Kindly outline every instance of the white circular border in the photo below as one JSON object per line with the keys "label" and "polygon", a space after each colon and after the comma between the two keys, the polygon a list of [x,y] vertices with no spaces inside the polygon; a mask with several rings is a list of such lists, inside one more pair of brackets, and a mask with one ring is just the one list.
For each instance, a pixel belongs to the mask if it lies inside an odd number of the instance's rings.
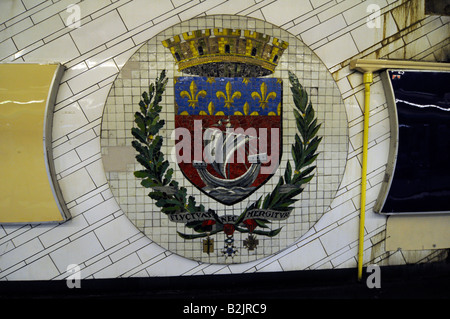
{"label": "white circular border", "polygon": [[[202,239],[184,240],[176,232],[190,233],[183,224],[169,222],[167,218],[147,195],[149,191],[140,185],[140,180],[134,177],[133,172],[141,167],[138,163],[128,164],[126,171],[106,171],[106,176],[113,194],[121,208],[134,225],[160,246],[186,258],[209,263],[242,263],[252,261],[275,254],[292,245],[314,225],[326,211],[334,198],[344,174],[348,150],[348,123],[345,107],[339,89],[327,68],[313,52],[298,38],[276,26],[264,21],[252,18],[229,15],[219,15],[196,18],[182,22],[163,31],[148,41],[135,52],[124,66],[113,84],[107,99],[102,120],[101,137],[102,154],[107,154],[110,147],[131,147],[134,113],[138,110],[142,92],[147,91],[149,83],[153,82],[163,69],[167,70],[169,81],[162,103],[163,109],[160,117],[166,121],[165,127],[159,132],[164,139],[162,150],[175,172],[174,176],[181,186],[188,188],[188,195],[194,196],[197,202],[216,211],[220,215],[240,215],[247,205],[270,192],[284,173],[287,160],[292,164],[291,149],[296,131],[292,96],[289,86],[288,71],[293,72],[308,92],[318,120],[322,125],[318,133],[323,138],[318,150],[319,155],[316,161],[315,177],[307,184],[291,215],[286,221],[274,222],[270,225],[271,229],[283,227],[282,231],[273,238],[258,236],[259,244],[256,250],[250,251],[243,247],[242,241],[249,235],[235,232],[234,236],[238,254],[232,258],[227,258],[220,252],[223,247],[224,233],[214,235],[215,243],[215,252],[208,255],[202,252]],[[283,153],[279,168],[270,180],[246,199],[231,206],[220,204],[201,192],[184,177],[177,165],[169,156],[175,144],[171,136],[174,127],[174,111],[173,76],[184,76],[177,69],[171,53],[160,43],[164,40],[187,31],[214,28],[247,29],[263,33],[289,42],[289,47],[284,53],[274,74],[270,77],[283,78]]]}

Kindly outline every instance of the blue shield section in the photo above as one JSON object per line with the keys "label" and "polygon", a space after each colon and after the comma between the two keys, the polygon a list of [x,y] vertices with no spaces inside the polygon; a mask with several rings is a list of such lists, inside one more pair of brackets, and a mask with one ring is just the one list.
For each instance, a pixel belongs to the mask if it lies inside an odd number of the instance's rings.
{"label": "blue shield section", "polygon": [[222,77],[218,78],[200,77],[179,77],[175,79],[175,101],[177,108],[176,115],[280,115],[282,99],[282,80],[275,78],[230,78]]}

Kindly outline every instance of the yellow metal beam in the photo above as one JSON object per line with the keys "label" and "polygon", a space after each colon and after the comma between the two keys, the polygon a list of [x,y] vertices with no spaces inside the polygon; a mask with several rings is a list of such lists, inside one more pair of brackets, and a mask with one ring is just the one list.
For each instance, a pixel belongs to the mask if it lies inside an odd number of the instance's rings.
{"label": "yellow metal beam", "polygon": [[364,247],[365,217],[366,196],[367,178],[367,165],[368,143],[369,124],[370,104],[370,86],[373,80],[373,76],[372,72],[365,72],[363,76],[363,81],[365,89],[364,112],[364,119],[363,142],[362,167],[361,189],[360,210],[359,242],[358,251],[358,280],[361,280],[362,276],[363,254]]}
{"label": "yellow metal beam", "polygon": [[450,63],[430,62],[418,61],[396,60],[370,59],[358,59],[350,61],[350,68],[358,71],[362,73],[369,72],[375,72],[386,69],[409,69],[413,70],[446,71],[450,71]]}

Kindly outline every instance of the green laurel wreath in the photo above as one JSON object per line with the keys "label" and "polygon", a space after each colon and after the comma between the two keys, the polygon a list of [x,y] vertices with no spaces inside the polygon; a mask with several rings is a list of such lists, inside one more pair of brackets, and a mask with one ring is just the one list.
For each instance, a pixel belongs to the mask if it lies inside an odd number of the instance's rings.
{"label": "green laurel wreath", "polygon": [[[253,209],[266,209],[287,212],[293,209],[293,204],[297,201],[295,197],[303,191],[302,185],[308,183],[314,176],[313,172],[317,166],[310,165],[318,158],[317,150],[322,138],[316,135],[321,125],[317,123],[314,110],[306,92],[293,73],[289,71],[289,78],[295,106],[294,113],[298,132],[295,136],[295,141],[292,148],[293,167],[288,160],[285,171],[273,191],[249,205],[233,224],[224,224],[215,211],[210,209],[206,210],[202,204],[197,205],[194,196],[188,196],[186,187],[179,187],[178,182],[172,179],[173,171],[161,150],[163,139],[158,133],[165,123],[160,117],[162,96],[164,92],[168,81],[164,69],[154,82],[150,84],[148,92],[144,92],[139,103],[140,109],[134,116],[134,121],[136,125],[131,131],[134,138],[132,145],[137,152],[136,160],[144,168],[134,172],[135,177],[142,179],[141,183],[143,187],[153,189],[147,195],[154,200],[157,207],[161,207],[161,212],[168,215],[187,212],[191,213],[206,212],[213,216],[214,220],[189,222],[185,224],[188,228],[193,229],[197,234],[188,234],[178,233],[183,239],[193,239],[212,235],[224,231],[228,234],[236,230],[242,233],[251,233],[271,237],[275,236],[281,231],[282,227],[274,230],[263,230],[269,228],[270,220],[256,218],[244,220],[247,212]],[[245,228],[239,225],[244,224]]]}

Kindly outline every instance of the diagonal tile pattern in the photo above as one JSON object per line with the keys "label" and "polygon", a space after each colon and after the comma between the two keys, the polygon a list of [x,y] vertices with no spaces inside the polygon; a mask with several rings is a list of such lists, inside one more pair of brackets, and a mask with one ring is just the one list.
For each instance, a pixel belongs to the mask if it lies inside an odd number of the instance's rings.
{"label": "diagonal tile pattern", "polygon": [[[53,147],[56,155],[57,176],[73,219],[61,225],[0,225],[0,280],[32,280],[63,279],[67,277],[66,268],[71,262],[80,264],[82,278],[108,278],[135,276],[194,275],[202,274],[356,267],[357,231],[360,192],[361,144],[363,93],[362,76],[349,69],[349,61],[354,58],[383,58],[446,61],[450,43],[450,18],[443,16],[426,16],[420,12],[411,13],[413,1],[370,1],[380,8],[380,29],[367,28],[367,19],[371,15],[366,2],[358,0],[311,0],[299,7],[297,1],[279,0],[226,1],[222,0],[181,0],[161,1],[119,0],[86,1],[68,0],[43,1],[35,0],[6,0],[0,2],[0,62],[61,62],[67,69],[61,84],[54,115],[55,122]],[[102,171],[100,144],[101,120],[106,97],[119,72],[131,56],[148,40],[167,28],[198,16],[207,17],[218,14],[244,15],[277,25],[305,42],[329,69],[340,90],[346,107],[349,130],[348,160],[343,181],[327,213],[293,245],[270,257],[240,265],[211,265],[188,260],[160,247],[137,230],[124,215],[113,195]],[[372,210],[385,169],[390,133],[387,123],[386,103],[379,76],[375,76],[372,90],[374,97],[371,109],[371,133],[369,140],[368,200],[366,222],[365,262],[390,265],[428,261],[439,256],[440,251],[389,252],[384,249],[386,218],[375,214]],[[132,93],[135,82],[124,79],[123,90]],[[79,5],[79,16],[71,9],[69,5]]]}

